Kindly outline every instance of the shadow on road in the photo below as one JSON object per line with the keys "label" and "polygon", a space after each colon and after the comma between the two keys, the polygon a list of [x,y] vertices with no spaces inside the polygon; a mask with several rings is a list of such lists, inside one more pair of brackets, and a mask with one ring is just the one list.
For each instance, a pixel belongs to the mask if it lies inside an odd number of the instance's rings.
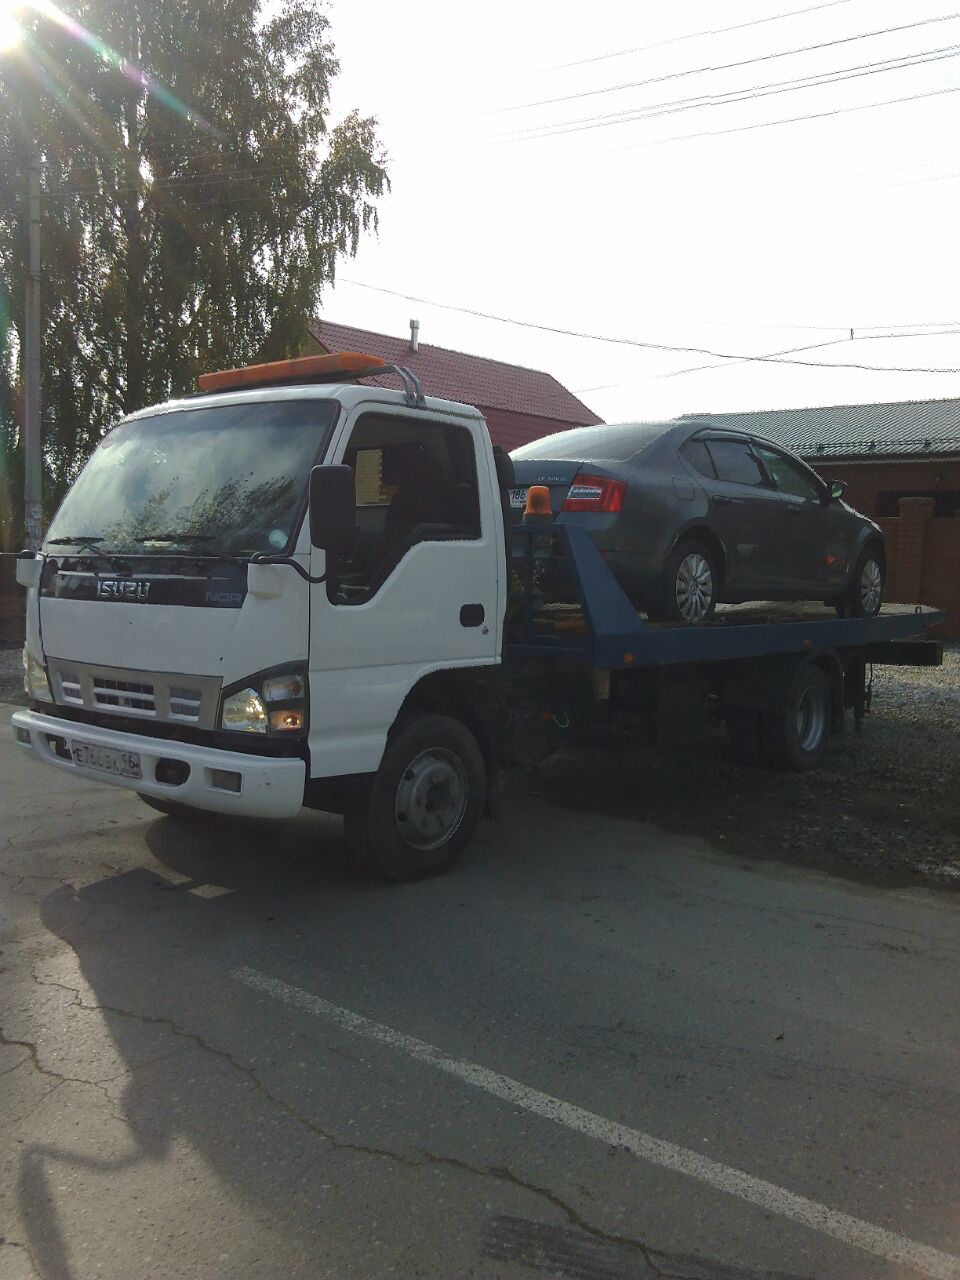
{"label": "shadow on road", "polygon": [[[75,952],[86,987],[74,993],[76,1005],[96,1010],[128,1075],[113,1116],[124,1125],[130,1150],[104,1158],[77,1142],[28,1144],[21,1148],[18,1184],[20,1207],[36,1269],[47,1280],[76,1280],[68,1235],[57,1209],[57,1192],[69,1183],[69,1171],[107,1177],[106,1193],[124,1195],[122,1176],[141,1165],[168,1161],[176,1139],[185,1139],[228,1189],[241,1195],[261,1218],[280,1224],[291,1240],[317,1226],[312,1212],[304,1212],[302,1172],[309,1159],[315,1162],[319,1134],[302,1128],[294,1114],[276,1113],[273,1148],[265,1148],[263,1127],[251,1123],[236,1088],[254,1092],[262,1087],[251,1062],[270,1062],[274,1047],[258,1036],[254,1012],[245,1025],[224,976],[234,958],[281,922],[297,931],[308,911],[314,929],[323,930],[325,916],[390,889],[362,876],[348,864],[339,821],[306,814],[293,822],[279,825],[159,818],[146,830],[146,843],[169,874],[138,867],[75,891],[66,885],[41,901],[41,922]],[[220,1045],[235,1043],[238,1035],[250,1039],[241,1061]]]}

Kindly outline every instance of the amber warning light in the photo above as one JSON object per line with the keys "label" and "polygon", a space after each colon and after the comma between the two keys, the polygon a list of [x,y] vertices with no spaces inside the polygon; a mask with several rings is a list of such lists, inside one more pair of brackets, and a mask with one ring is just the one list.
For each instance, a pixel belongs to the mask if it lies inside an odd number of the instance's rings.
{"label": "amber warning light", "polygon": [[207,393],[312,380],[334,380],[340,376],[348,378],[384,365],[385,361],[375,356],[353,352],[344,352],[325,355],[308,356],[203,374],[197,378],[200,391]]}
{"label": "amber warning light", "polygon": [[531,485],[528,490],[523,518],[525,524],[532,519],[545,518],[551,518],[551,499],[549,487],[542,485]]}

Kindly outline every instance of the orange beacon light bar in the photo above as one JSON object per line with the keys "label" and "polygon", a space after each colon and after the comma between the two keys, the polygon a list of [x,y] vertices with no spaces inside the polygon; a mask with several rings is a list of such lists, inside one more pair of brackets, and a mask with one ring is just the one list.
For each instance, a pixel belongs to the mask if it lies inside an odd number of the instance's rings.
{"label": "orange beacon light bar", "polygon": [[209,393],[313,380],[334,381],[339,375],[348,379],[386,366],[386,362],[375,356],[351,351],[325,355],[308,356],[201,374],[197,379],[200,392]]}

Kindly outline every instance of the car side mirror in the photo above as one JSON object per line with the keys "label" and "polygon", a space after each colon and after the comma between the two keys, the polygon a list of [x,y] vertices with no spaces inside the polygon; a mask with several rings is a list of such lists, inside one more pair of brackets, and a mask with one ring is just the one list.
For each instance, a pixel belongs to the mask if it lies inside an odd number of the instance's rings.
{"label": "car side mirror", "polygon": [[353,469],[346,465],[323,465],[312,468],[309,485],[309,522],[311,543],[314,547],[328,552],[345,553],[351,548],[356,536],[356,489]]}
{"label": "car side mirror", "polygon": [[836,502],[842,500],[847,490],[847,482],[836,480],[827,481],[829,498],[830,502]]}

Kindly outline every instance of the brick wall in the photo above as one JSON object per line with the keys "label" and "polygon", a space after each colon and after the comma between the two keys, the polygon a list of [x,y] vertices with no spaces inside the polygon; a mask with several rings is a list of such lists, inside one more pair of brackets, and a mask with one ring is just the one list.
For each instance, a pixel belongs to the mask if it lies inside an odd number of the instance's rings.
{"label": "brick wall", "polygon": [[876,519],[880,492],[924,491],[928,492],[960,490],[960,459],[939,460],[934,458],[888,461],[881,459],[858,462],[830,462],[808,456],[807,461],[823,478],[844,480],[848,485],[847,499],[856,509]]}
{"label": "brick wall", "polygon": [[888,568],[885,598],[892,602],[926,604],[946,610],[950,615],[949,621],[941,631],[942,637],[960,637],[960,517],[933,519],[934,500],[930,498],[902,498],[899,505],[899,516],[877,520],[886,535]]}

